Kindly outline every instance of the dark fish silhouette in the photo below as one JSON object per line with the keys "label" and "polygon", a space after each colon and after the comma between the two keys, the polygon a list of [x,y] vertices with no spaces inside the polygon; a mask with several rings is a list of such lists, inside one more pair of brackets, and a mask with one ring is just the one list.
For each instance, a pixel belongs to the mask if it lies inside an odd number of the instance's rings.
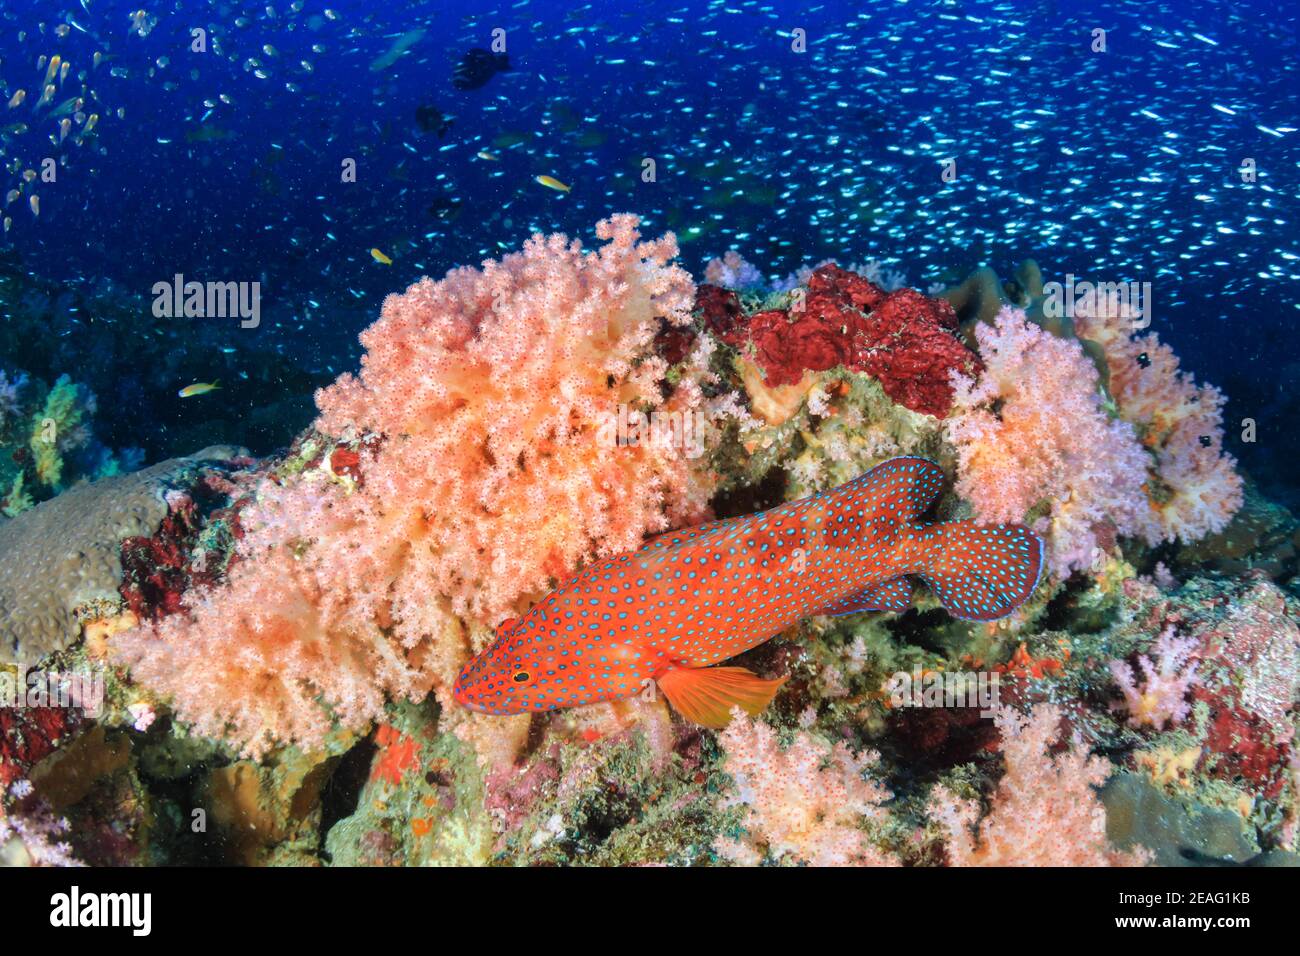
{"label": "dark fish silhouette", "polygon": [[451,221],[458,217],[461,211],[462,201],[454,197],[437,197],[427,207],[428,214],[436,219]]}
{"label": "dark fish silhouette", "polygon": [[455,69],[452,82],[454,87],[461,90],[477,89],[485,85],[495,73],[512,70],[507,53],[496,54],[481,48],[473,48],[466,53]]}
{"label": "dark fish silhouette", "polygon": [[416,123],[423,132],[435,132],[439,138],[443,138],[452,126],[453,120],[445,116],[438,108],[431,104],[424,104],[416,109]]}

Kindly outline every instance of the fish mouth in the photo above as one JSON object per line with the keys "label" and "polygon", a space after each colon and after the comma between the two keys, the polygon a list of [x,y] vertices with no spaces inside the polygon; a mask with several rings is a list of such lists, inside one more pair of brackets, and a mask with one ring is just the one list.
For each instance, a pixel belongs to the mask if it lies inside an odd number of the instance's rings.
{"label": "fish mouth", "polygon": [[453,687],[453,699],[461,706],[477,712],[487,712],[487,708],[481,700],[481,695],[472,693],[465,684],[463,675],[457,679]]}

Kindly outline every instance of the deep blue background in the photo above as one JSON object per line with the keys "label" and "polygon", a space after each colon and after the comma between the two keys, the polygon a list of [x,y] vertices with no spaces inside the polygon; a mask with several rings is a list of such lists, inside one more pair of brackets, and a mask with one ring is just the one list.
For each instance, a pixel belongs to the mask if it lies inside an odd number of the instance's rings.
{"label": "deep blue background", "polygon": [[[129,31],[137,1],[18,2],[0,12],[0,71],[5,99],[24,86],[30,99],[0,122],[29,121],[31,130],[5,139],[6,161],[32,167],[43,154],[68,153],[57,187],[42,187],[40,220],[16,203],[7,243],[31,272],[71,283],[115,284],[147,309],[151,284],[172,277],[263,282],[263,328],[251,333],[229,324],[230,347],[278,347],[314,368],[339,371],[356,365],[355,334],[376,315],[382,297],[419,277],[515,248],[533,228],[590,238],[594,221],[614,211],[642,212],[649,230],[678,229],[686,264],[698,274],[706,258],[734,246],[773,277],[823,257],[890,260],[917,285],[988,263],[1005,275],[1025,256],[1037,257],[1046,274],[1155,281],[1156,329],[1199,377],[1220,384],[1231,395],[1229,438],[1244,415],[1260,420],[1259,446],[1233,449],[1272,481],[1284,480],[1296,453],[1297,305],[1296,136],[1270,137],[1255,128],[1298,126],[1295,13],[1218,3],[1129,4],[824,2],[809,13],[807,3],[466,3],[278,2],[180,3],[152,10],[159,22],[145,38]],[[38,55],[57,52],[83,70],[96,50],[112,55],[87,81],[101,124],[93,145],[53,147],[30,109],[39,91]],[[451,71],[464,50],[489,44],[494,27],[504,28],[514,70],[471,92],[452,89]],[[445,138],[419,130],[414,111],[432,103],[454,120]],[[426,34],[390,68],[370,69],[400,34],[422,27]],[[1235,164],[1253,156],[1274,193],[1240,188]],[[189,53],[192,26],[208,26],[223,52]],[[796,25],[809,31],[809,53],[793,56],[786,33]],[[938,161],[955,155],[962,175],[950,186],[938,181]],[[1106,58],[1087,51],[1093,26],[1109,30]],[[563,196],[533,182],[543,172],[574,186]],[[656,157],[658,182],[639,182],[639,160]],[[340,183],[342,158],[359,160],[359,182]],[[510,131],[524,138],[514,149],[490,145]],[[390,268],[371,260],[372,246],[395,258]],[[77,24],[61,39],[52,30],[69,18]],[[501,157],[495,164],[474,157],[484,147]],[[1208,108],[1214,102],[1233,105],[1235,117]]]}

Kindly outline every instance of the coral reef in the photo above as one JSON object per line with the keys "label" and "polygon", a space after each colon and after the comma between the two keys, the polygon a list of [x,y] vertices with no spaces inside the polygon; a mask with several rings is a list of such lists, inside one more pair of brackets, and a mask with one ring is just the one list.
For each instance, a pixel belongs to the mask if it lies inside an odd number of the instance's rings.
{"label": "coral reef", "polygon": [[945,788],[935,790],[929,809],[948,833],[947,851],[951,864],[968,866],[1082,866],[1139,865],[1145,858],[1140,854],[1122,854],[1107,845],[1105,810],[1092,789],[1105,781],[1110,772],[1108,763],[1072,748],[1053,757],[1049,755],[1060,718],[1059,708],[1041,704],[1028,719],[1007,707],[999,711],[995,720],[1001,734],[1006,770],[993,797],[993,808],[977,824],[978,804],[959,798]]}
{"label": "coral reef", "polygon": [[[39,386],[59,348],[0,378],[0,434],[26,448],[21,487],[0,497],[53,497],[0,524],[0,576],[0,660],[103,679],[101,704],[0,701],[0,858],[21,864],[464,865],[1161,865],[1295,862],[1300,819],[1295,737],[1300,680],[1295,518],[1248,486],[1244,492],[1221,443],[1221,395],[1192,381],[1165,346],[1103,309],[1086,310],[1076,325],[1045,314],[1041,273],[1029,263],[1006,285],[987,272],[942,301],[909,289],[879,262],[848,270],[823,262],[774,285],[735,253],[712,262],[698,287],[676,263],[673,237],[643,242],[634,216],[603,221],[590,251],[562,236],[533,236],[520,252],[393,294],[363,336],[363,367],[317,392],[317,417],[282,451],[258,461],[229,446],[92,482],[76,448],[40,461],[29,443],[34,416],[57,418],[84,437],[86,390],[67,381]],[[937,517],[1032,522],[1048,538],[1051,579],[1017,615],[989,624],[952,619],[918,583],[914,611],[809,618],[736,659],[755,673],[789,677],[770,707],[715,732],[687,722],[650,693],[603,705],[497,718],[466,712],[448,691],[461,664],[563,577],[665,531],[757,510],[841,484],[896,455],[927,456],[957,481],[933,506]]]}
{"label": "coral reef", "polygon": [[[318,394],[318,431],[355,445],[324,453],[315,468],[263,480],[239,515],[242,534],[223,584],[186,593],[182,612],[117,637],[112,652],[139,679],[174,698],[179,715],[210,736],[229,736],[253,756],[280,742],[317,746],[336,720],[355,729],[380,716],[387,697],[420,699],[431,690],[446,691],[474,644],[581,562],[627,550],[651,533],[705,518],[713,479],[682,438],[704,422],[709,342],[705,339],[673,373],[654,349],[661,323],[687,324],[695,290],[688,274],[668,262],[676,252],[672,238],[640,243],[634,217],[620,216],[599,224],[600,251],[586,252],[563,236],[530,238],[523,252],[388,297],[380,320],[361,335],[367,350],[359,377],[348,375]],[[620,441],[616,425],[630,411],[676,421],[678,441]]]}
{"label": "coral reef", "polygon": [[[1050,544],[1050,568],[1060,577],[1095,565],[1108,535],[1134,535],[1146,529],[1147,504],[1143,490],[1148,460],[1129,424],[1109,419],[1102,405],[1097,374],[1075,342],[1053,336],[1026,320],[1021,311],[1006,307],[991,324],[980,323],[975,333],[987,370],[977,379],[959,378],[954,412],[946,424],[948,437],[957,449],[959,465],[958,493],[973,504],[976,516],[985,521],[1015,521],[1032,514]],[[1033,514],[1040,502],[1046,512]]]}
{"label": "coral reef", "polygon": [[168,513],[167,491],[188,486],[205,466],[239,457],[240,450],[216,445],[186,458],[168,460],[132,474],[108,477],[76,487],[8,521],[0,521],[0,554],[23,556],[21,560],[0,561],[0,661],[36,661],[78,639],[82,616],[96,617],[99,604],[117,605],[122,574],[121,543],[126,538],[152,535]]}

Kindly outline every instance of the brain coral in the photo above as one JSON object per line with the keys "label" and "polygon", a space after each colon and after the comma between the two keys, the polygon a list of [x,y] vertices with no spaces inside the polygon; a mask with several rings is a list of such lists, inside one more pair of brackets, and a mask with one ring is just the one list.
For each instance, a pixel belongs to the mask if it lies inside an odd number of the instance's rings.
{"label": "brain coral", "polygon": [[110,477],[74,488],[10,520],[0,522],[0,661],[35,661],[75,641],[80,630],[73,611],[79,606],[95,600],[116,600],[121,576],[120,541],[127,537],[153,534],[169,509],[163,497],[168,489],[187,484],[204,462],[238,457],[240,450],[215,445],[186,458],[170,459],[133,474]]}

